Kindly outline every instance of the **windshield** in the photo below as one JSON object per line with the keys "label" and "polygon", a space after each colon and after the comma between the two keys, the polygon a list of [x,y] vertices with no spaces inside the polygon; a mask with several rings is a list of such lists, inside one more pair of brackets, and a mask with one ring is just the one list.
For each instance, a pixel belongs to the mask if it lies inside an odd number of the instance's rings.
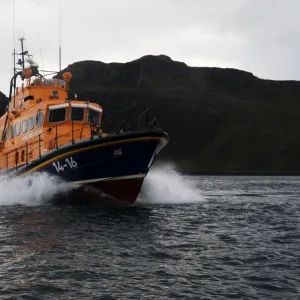
{"label": "windshield", "polygon": [[[57,86],[57,85],[61,87],[65,87],[65,81],[61,79],[55,79],[49,78],[45,78],[45,80],[43,82],[44,85],[47,86]],[[40,79],[39,78],[35,78],[33,81],[34,84],[37,85],[40,83]]]}
{"label": "windshield", "polygon": [[51,123],[53,123],[65,121],[66,117],[66,108],[57,108],[59,109],[54,109],[49,111],[49,120],[47,120]]}
{"label": "windshield", "polygon": [[84,115],[84,108],[72,107],[71,112],[71,120],[76,121],[83,121],[85,116]]}
{"label": "windshield", "polygon": [[89,109],[88,118],[88,122],[92,123],[93,124],[100,124],[100,117],[99,112],[91,109]]}

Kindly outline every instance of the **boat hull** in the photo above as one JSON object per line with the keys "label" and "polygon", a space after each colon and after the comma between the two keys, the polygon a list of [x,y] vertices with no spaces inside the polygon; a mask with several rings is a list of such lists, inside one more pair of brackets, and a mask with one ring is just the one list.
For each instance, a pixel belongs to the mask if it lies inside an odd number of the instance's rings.
{"label": "boat hull", "polygon": [[90,205],[113,206],[126,206],[134,204],[140,192],[144,179],[144,177],[140,177],[136,178],[124,178],[108,180],[100,180],[92,183],[88,183],[82,184],[78,186],[74,186],[66,192],[58,193],[52,200],[54,204]]}
{"label": "boat hull", "polygon": [[146,132],[120,134],[104,137],[98,137],[93,139],[83,140],[74,144],[66,145],[56,150],[53,150],[45,154],[33,163],[20,167],[16,170],[17,174],[22,176],[39,172],[45,172],[51,175],[60,177],[67,185],[73,185],[74,189],[68,196],[68,201],[84,204],[90,202],[102,204],[113,203],[113,204],[130,205],[135,202],[139,194],[144,180],[159,151],[168,143],[168,137],[166,133],[162,131],[150,131]]}

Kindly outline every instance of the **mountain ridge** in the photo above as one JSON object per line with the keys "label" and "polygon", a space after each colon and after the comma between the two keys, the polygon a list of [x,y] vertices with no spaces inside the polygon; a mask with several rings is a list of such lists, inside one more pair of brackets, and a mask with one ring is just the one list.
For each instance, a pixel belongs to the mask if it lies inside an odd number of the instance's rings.
{"label": "mountain ridge", "polygon": [[182,62],[178,62],[165,55],[147,55],[127,63],[107,63],[89,60],[72,63],[57,75],[61,77],[63,72],[69,71],[74,75],[70,84],[71,90],[77,93],[79,99],[88,100],[99,103],[106,113],[121,109],[140,106],[149,108],[150,112],[158,118],[161,126],[170,136],[170,144],[161,152],[160,157],[175,162],[181,170],[188,172],[221,173],[242,172],[268,172],[275,173],[300,171],[300,162],[297,157],[300,152],[300,135],[297,130],[300,124],[300,82],[292,80],[280,81],[259,78],[249,72],[231,68],[191,67]]}

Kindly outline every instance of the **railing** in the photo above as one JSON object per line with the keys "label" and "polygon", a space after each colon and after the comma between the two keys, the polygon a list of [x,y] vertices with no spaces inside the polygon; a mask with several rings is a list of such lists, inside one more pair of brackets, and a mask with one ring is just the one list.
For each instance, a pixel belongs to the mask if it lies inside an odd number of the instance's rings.
{"label": "railing", "polygon": [[116,133],[132,131],[137,131],[147,129],[149,125],[149,113],[148,108],[142,108],[138,107],[129,109],[121,110],[107,114],[102,115],[102,121],[101,123],[103,130],[109,133]]}
{"label": "railing", "polygon": [[[117,111],[110,114],[103,115],[102,117],[101,124],[86,123],[82,124],[81,128],[74,130],[74,121],[69,121],[69,120],[59,124],[54,127],[50,127],[36,136],[31,138],[26,144],[16,148],[10,152],[6,153],[4,158],[0,160],[5,160],[4,164],[0,164],[0,171],[6,171],[15,167],[17,168],[26,164],[27,166],[29,162],[36,160],[36,158],[30,157],[34,152],[38,151],[38,158],[42,157],[42,152],[41,152],[45,145],[49,145],[51,143],[53,147],[49,151],[54,149],[59,150],[59,145],[58,140],[66,136],[71,136],[71,144],[75,143],[74,135],[77,131],[79,133],[79,137],[78,141],[82,140],[83,137],[92,139],[96,136],[102,137],[102,131],[111,134],[123,133],[130,131],[139,131],[148,129],[152,126],[149,122],[149,113],[147,108],[132,108],[134,109],[129,109]],[[69,122],[72,122],[72,130],[59,136],[58,134],[58,128]],[[55,130],[55,134],[54,138],[50,139],[43,143],[43,138],[45,133],[49,133],[53,130]],[[84,137],[83,132],[86,127],[89,127],[89,135]],[[125,121],[121,121],[121,125],[118,123],[124,115],[126,116]],[[32,146],[36,144],[38,145],[34,148]],[[134,122],[135,115],[137,117]],[[154,127],[158,127],[157,123]]]}
{"label": "railing", "polygon": [[[75,143],[74,137],[74,133],[82,131],[80,129],[76,129],[60,135],[58,135],[58,127],[62,126],[65,122],[53,127],[51,127],[34,137],[33,137],[24,145],[20,146],[9,152],[5,154],[5,164],[0,164],[0,171],[4,171],[14,167],[8,167],[12,165],[17,168],[22,165],[27,164],[27,166],[30,161],[34,161],[37,157],[30,159],[30,154],[38,151],[38,158],[42,157],[42,149],[44,149],[44,146],[52,143],[53,146],[54,147],[48,150],[50,151],[54,149],[59,149],[58,139],[61,138],[71,135],[72,136],[71,143]],[[49,132],[50,128],[50,131],[55,130],[55,137],[47,140],[44,143],[42,138],[45,133]],[[35,148],[34,145],[38,145]],[[21,158],[19,157],[21,152]],[[22,156],[24,152],[24,157]]]}

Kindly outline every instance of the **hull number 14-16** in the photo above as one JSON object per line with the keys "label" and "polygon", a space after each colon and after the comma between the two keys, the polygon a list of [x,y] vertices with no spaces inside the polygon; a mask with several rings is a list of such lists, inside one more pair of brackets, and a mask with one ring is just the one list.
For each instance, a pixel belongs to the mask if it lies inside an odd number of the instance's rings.
{"label": "hull number 14-16", "polygon": [[57,172],[65,171],[65,169],[69,169],[76,168],[78,166],[77,162],[72,158],[74,157],[70,157],[68,158],[67,158],[62,162],[59,161],[53,162],[53,168],[54,166]]}

